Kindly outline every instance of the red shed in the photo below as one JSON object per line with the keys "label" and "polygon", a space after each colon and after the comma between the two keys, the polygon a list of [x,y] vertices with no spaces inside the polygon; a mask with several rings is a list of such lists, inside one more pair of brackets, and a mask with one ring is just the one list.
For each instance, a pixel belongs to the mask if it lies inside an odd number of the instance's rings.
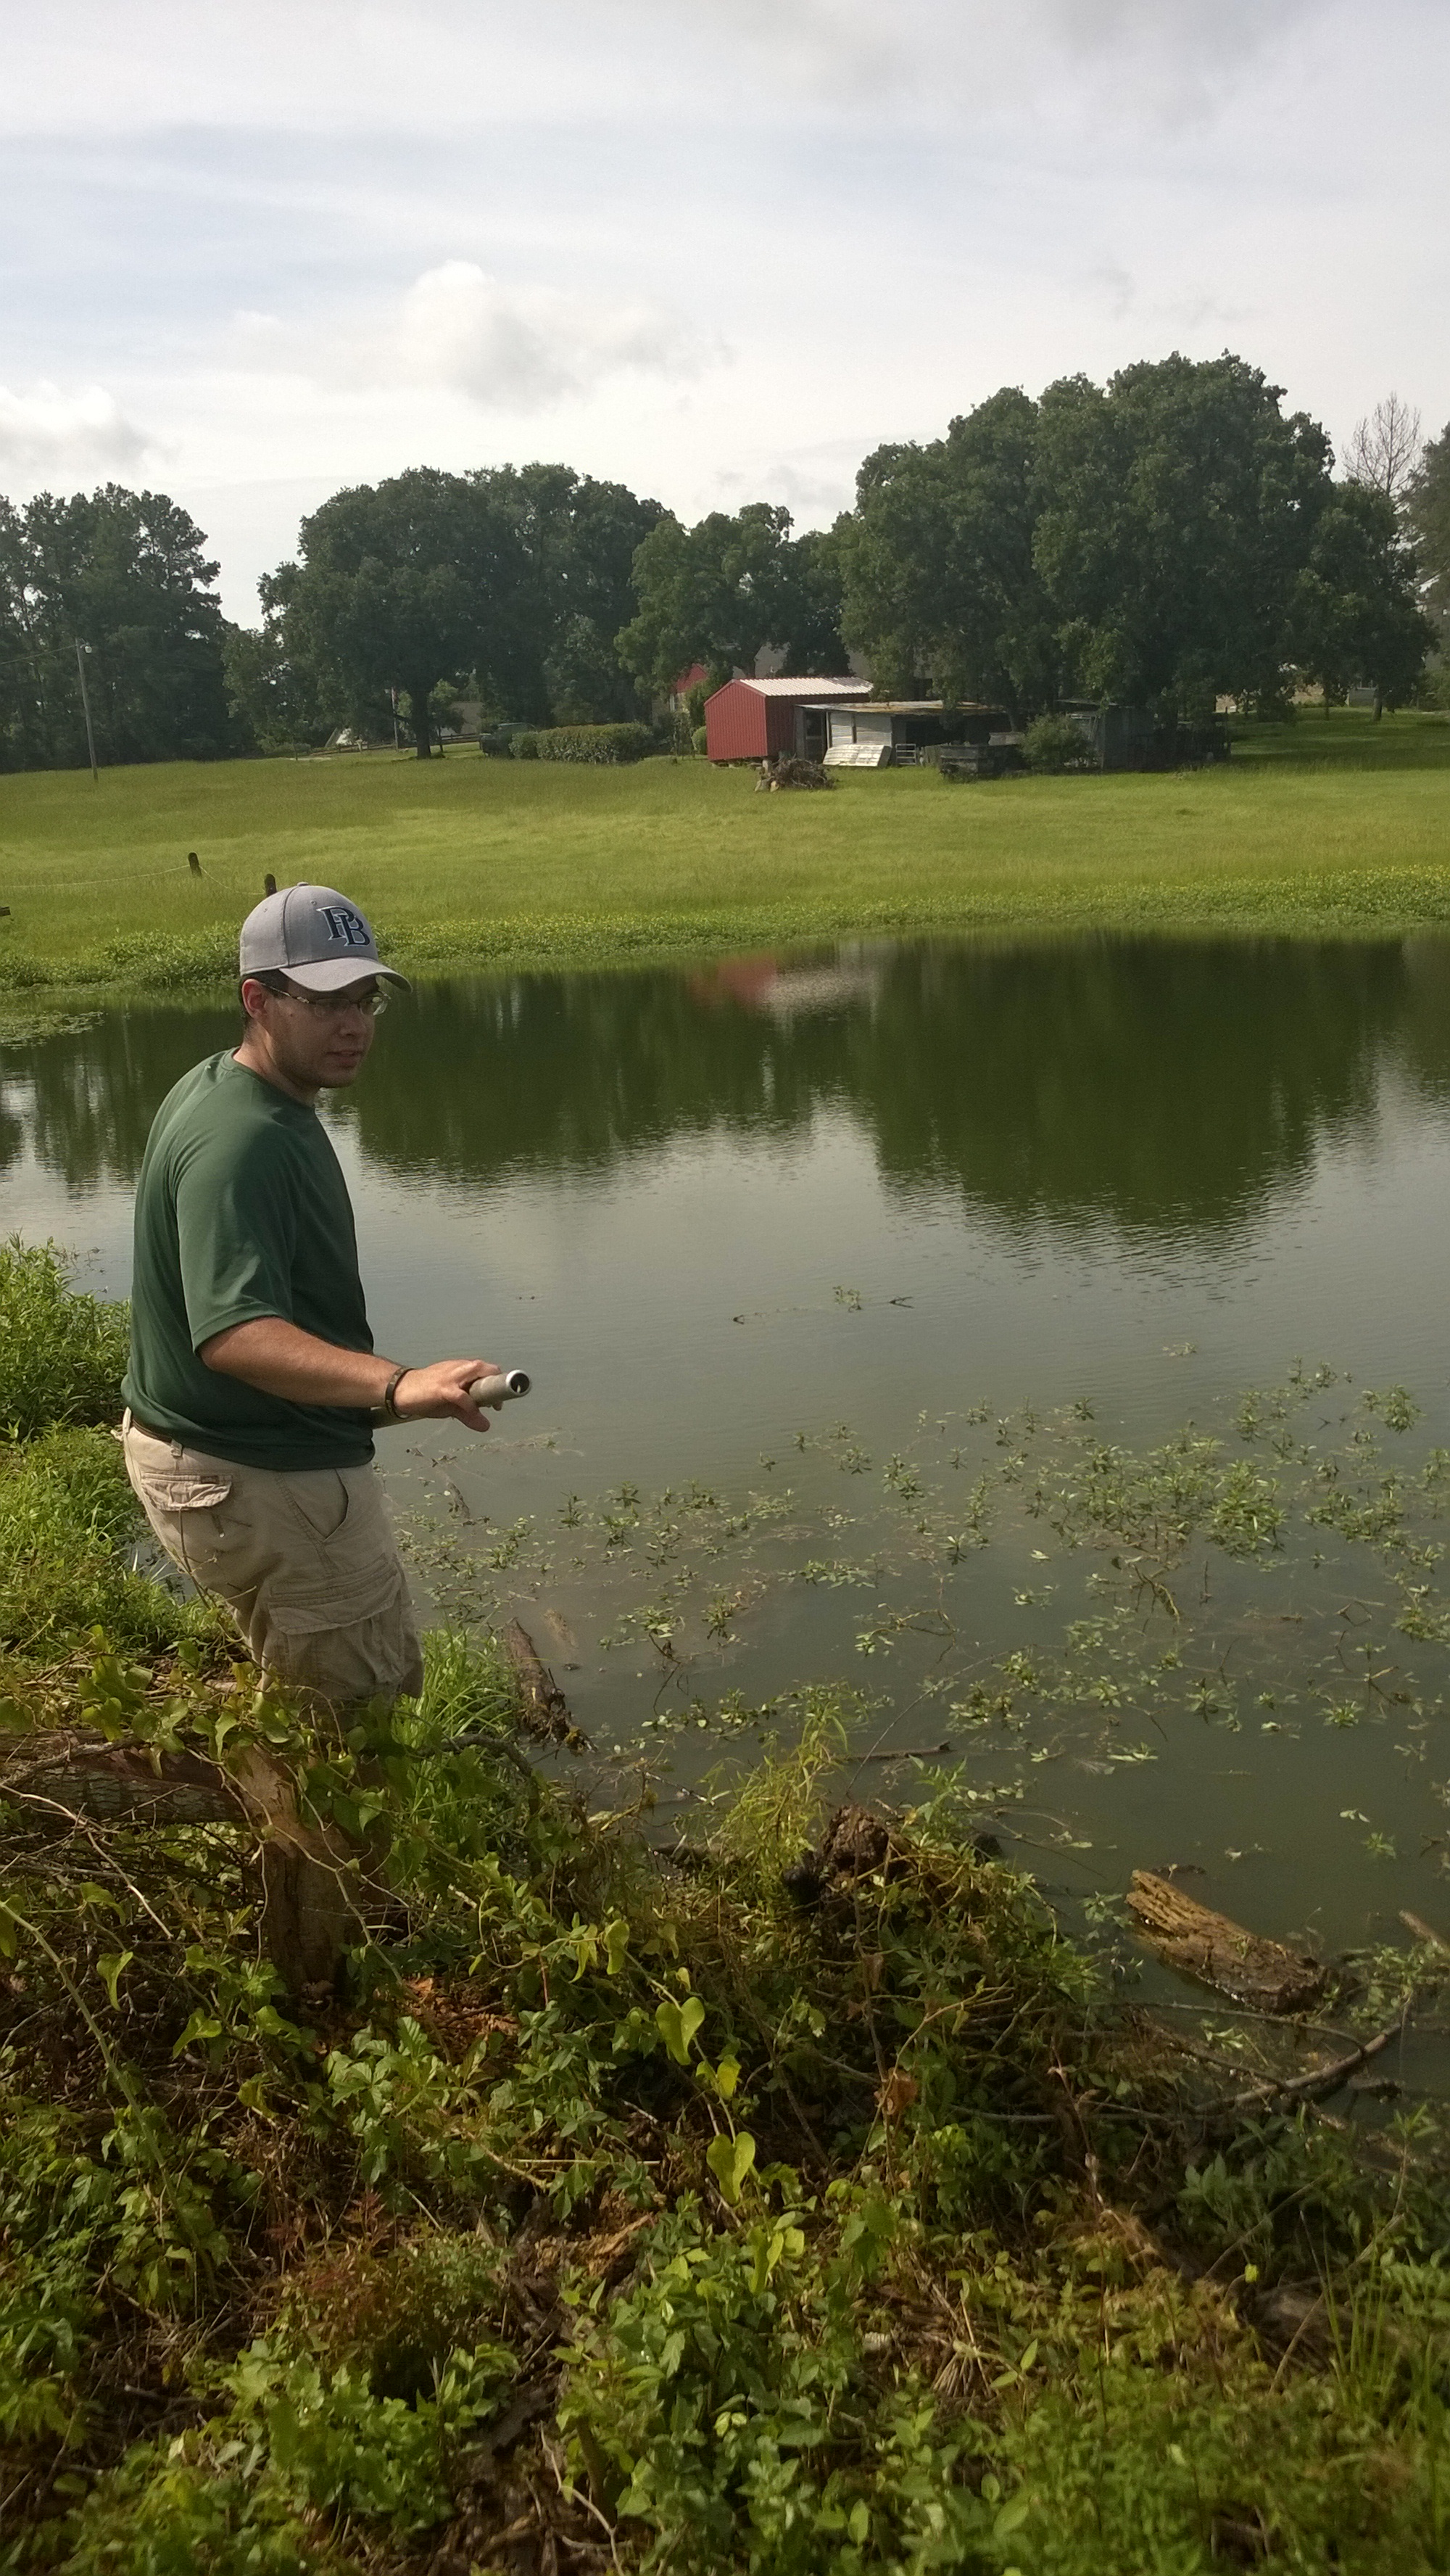
{"label": "red shed", "polygon": [[853,677],[746,678],[738,676],[709,696],[705,706],[708,757],[717,763],[789,756],[804,748],[819,758],[824,748],[824,718],[820,747],[802,740],[802,712],[807,706],[818,710],[832,699],[867,701],[871,694],[871,682]]}

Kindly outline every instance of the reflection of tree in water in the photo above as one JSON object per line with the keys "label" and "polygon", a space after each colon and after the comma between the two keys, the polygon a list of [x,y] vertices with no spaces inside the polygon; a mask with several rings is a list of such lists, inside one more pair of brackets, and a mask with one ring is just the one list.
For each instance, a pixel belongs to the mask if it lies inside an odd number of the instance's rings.
{"label": "reflection of tree in water", "polygon": [[[699,975],[537,976],[422,987],[383,1024],[377,1058],[347,1109],[365,1155],[403,1177],[426,1173],[467,1184],[537,1173],[600,1173],[690,1134],[798,1140],[821,1109],[847,1109],[874,1139],[887,1182],[909,1190],[955,1190],[1008,1220],[1100,1218],[1139,1229],[1219,1230],[1305,1164],[1319,1135],[1370,1110],[1385,1057],[1408,1048],[1425,1079],[1445,1080],[1413,1018],[1430,966],[1408,979],[1400,945],[1083,940],[1017,948],[925,943],[856,957],[845,972],[777,970],[766,958]],[[185,1067],[232,1036],[230,1012],[158,1010],[113,1015],[76,1035],[37,1042],[9,1063],[33,1082],[36,1150],[72,1183],[135,1176],[154,1107]]]}
{"label": "reflection of tree in water", "polygon": [[915,1188],[958,1188],[980,1207],[1008,1218],[1107,1219],[1134,1229],[1212,1232],[1244,1218],[1269,1190],[1305,1168],[1318,1138],[1374,1108],[1380,1061],[1402,1007],[1404,980],[1400,948],[1279,942],[1222,944],[1103,940],[977,955],[917,955],[913,988],[891,977],[867,1039],[875,1058],[859,1089],[869,1099],[881,1163],[889,1181]]}
{"label": "reflection of tree in water", "polygon": [[1307,1161],[1317,1135],[1373,1107],[1378,1061],[1402,1008],[1403,970],[1398,946],[1101,941],[1015,949],[922,944],[881,955],[868,992],[791,1018],[765,975],[691,984],[672,976],[538,978],[501,990],[455,987],[419,995],[421,1045],[406,1084],[371,1083],[356,1104],[364,1148],[397,1170],[497,1178],[526,1169],[605,1170],[621,1156],[712,1129],[795,1138],[823,1106],[848,1107],[873,1136],[887,1181],[913,1188],[953,1188],[1008,1219],[1099,1217],[1138,1228],[1218,1229]]}
{"label": "reflection of tree in water", "polygon": [[[26,1124],[38,1160],[78,1188],[105,1181],[126,1183],[136,1176],[155,1109],[172,1085],[191,1064],[236,1038],[236,1009],[170,1010],[151,1008],[108,1013],[81,1031],[38,1038],[21,1047],[0,1049],[0,1077],[16,1086],[15,1107],[27,1106]],[[4,1168],[17,1157],[22,1139],[10,1151],[8,1136],[0,1146]],[[20,1083],[30,1088],[30,1102],[22,1104]]]}

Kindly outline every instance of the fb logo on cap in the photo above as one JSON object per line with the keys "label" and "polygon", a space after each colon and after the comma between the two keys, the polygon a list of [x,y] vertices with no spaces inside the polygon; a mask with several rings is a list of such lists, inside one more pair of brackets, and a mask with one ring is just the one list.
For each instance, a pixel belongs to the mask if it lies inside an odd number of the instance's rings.
{"label": "fb logo on cap", "polygon": [[322,906],[323,917],[328,925],[330,939],[352,946],[371,947],[371,940],[367,926],[356,912],[346,907]]}

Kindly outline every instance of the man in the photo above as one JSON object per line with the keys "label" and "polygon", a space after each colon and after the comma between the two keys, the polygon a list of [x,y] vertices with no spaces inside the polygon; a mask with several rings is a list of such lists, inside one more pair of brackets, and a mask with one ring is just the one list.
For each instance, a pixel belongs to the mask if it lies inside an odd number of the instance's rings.
{"label": "man", "polygon": [[382,964],[366,917],[336,890],[300,884],[271,895],[242,924],[239,959],[245,1027],[240,1045],[201,1062],[171,1090],[153,1122],[137,1190],[131,1344],[123,1434],[127,1471],[159,1541],[201,1588],[227,1602],[256,1661],[277,1677],[309,1686],[338,1706],[419,1691],[423,1666],[404,1576],[371,1463],[374,1411],[398,1420],[450,1418],[481,1434],[490,1426],[467,1391],[493,1364],[476,1356],[413,1366],[374,1353],[358,1269],[352,1209],[336,1154],[315,1109],[320,1091],[350,1086],[368,1058],[388,984],[407,988],[405,978]]}

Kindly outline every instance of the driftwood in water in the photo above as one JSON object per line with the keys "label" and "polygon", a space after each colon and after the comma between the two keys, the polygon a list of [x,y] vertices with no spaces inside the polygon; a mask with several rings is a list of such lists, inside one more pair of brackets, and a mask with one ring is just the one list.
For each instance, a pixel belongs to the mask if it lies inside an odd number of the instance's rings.
{"label": "driftwood in water", "polygon": [[349,1931],[358,1921],[356,1874],[344,1875],[359,1852],[338,1830],[305,1823],[298,1811],[295,1786],[287,1772],[254,1746],[232,1773],[200,1754],[101,1741],[74,1732],[56,1731],[22,1738],[0,1762],[0,1796],[59,1833],[78,1822],[149,1827],[219,1823],[248,1830],[258,1842],[263,1896],[261,1926],[263,1946],[292,1991],[334,1980]]}
{"label": "driftwood in water", "polygon": [[1322,1998],[1328,1972],[1314,1959],[1247,1930],[1182,1893],[1167,1880],[1139,1870],[1134,1873],[1126,1900],[1166,1963],[1213,1987],[1239,2003],[1270,2014],[1290,2014],[1308,2010]]}
{"label": "driftwood in water", "polygon": [[539,1739],[553,1743],[580,1744],[583,1740],[575,1726],[567,1701],[550,1670],[543,1664],[528,1633],[518,1621],[511,1621],[504,1633],[504,1647],[519,1684],[522,1721],[526,1731]]}

